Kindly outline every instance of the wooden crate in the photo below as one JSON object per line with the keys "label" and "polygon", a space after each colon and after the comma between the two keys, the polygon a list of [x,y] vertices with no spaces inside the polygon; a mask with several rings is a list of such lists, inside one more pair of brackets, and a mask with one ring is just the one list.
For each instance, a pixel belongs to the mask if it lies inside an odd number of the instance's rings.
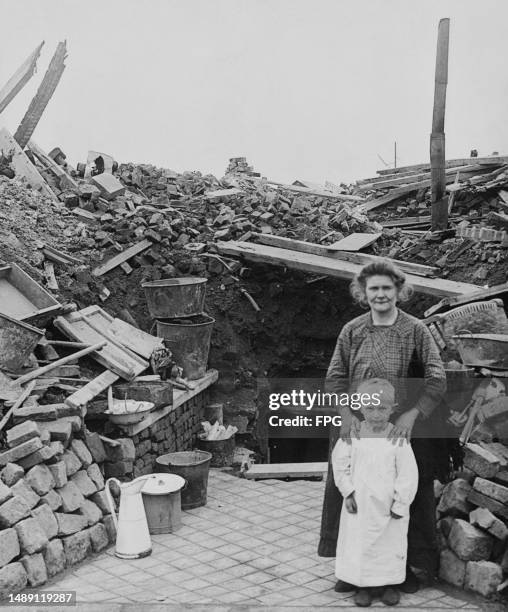
{"label": "wooden crate", "polygon": [[0,312],[17,320],[40,326],[59,313],[63,306],[51,294],[44,289],[15,263],[0,266]]}

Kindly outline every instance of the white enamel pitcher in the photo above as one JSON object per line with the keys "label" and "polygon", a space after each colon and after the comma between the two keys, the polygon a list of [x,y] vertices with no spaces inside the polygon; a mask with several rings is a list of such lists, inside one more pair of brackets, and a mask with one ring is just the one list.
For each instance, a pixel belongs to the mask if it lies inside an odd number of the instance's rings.
{"label": "white enamel pitcher", "polygon": [[[106,481],[105,490],[113,519],[117,532],[115,554],[118,558],[129,559],[135,559],[150,555],[152,551],[152,545],[146,518],[141,491],[148,479],[155,478],[155,475],[145,475],[126,483],[121,483],[115,478],[111,478]],[[119,514],[117,519],[115,508],[110,489],[110,482],[115,482],[121,490],[120,499]]]}

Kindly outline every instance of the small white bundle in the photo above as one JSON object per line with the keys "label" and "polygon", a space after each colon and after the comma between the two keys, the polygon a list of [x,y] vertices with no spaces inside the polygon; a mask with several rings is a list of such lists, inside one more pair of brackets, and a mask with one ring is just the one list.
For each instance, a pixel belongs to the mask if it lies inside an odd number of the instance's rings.
{"label": "small white bundle", "polygon": [[221,440],[225,440],[231,438],[238,430],[238,428],[234,426],[228,425],[227,428],[222,425],[221,426],[217,420],[213,426],[207,421],[201,423],[204,430],[205,434],[201,439],[214,441]]}

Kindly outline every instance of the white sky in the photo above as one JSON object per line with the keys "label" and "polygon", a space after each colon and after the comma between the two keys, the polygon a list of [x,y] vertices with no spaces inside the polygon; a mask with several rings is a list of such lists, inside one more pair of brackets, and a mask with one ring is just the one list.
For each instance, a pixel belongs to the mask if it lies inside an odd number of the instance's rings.
{"label": "white sky", "polygon": [[351,181],[369,176],[384,166],[376,155],[393,164],[393,142],[398,141],[399,165],[427,162],[432,113],[437,26],[441,17],[450,17],[450,59],[446,116],[447,158],[467,156],[473,147],[481,154],[508,153],[508,35],[508,2],[501,0],[223,0],[0,0],[3,33],[0,39],[0,88],[42,39],[46,41],[34,77],[0,117],[0,124],[14,133],[43,76],[58,42],[67,39],[68,49],[67,69],[33,136],[46,151],[60,145],[72,163],[85,160],[89,149],[105,152],[122,161],[146,162],[180,171],[195,169],[223,176],[229,157],[246,156],[255,169],[274,180]]}

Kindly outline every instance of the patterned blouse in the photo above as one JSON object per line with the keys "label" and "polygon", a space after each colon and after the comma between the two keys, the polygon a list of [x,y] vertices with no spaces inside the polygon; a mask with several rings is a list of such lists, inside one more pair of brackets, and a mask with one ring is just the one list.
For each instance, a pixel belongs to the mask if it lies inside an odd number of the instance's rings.
{"label": "patterned blouse", "polygon": [[[394,386],[398,405],[402,412],[412,407],[419,409],[421,418],[427,418],[442,399],[446,389],[446,376],[437,346],[430,332],[422,321],[398,309],[398,315],[395,323],[389,326],[374,326],[370,312],[360,316],[347,323],[341,330],[328,370],[326,380],[326,391],[330,393],[353,393],[361,381],[375,377],[385,378]],[[422,391],[414,406],[407,406],[408,391],[412,383],[408,376],[408,368],[415,357],[424,365],[424,378]]]}

